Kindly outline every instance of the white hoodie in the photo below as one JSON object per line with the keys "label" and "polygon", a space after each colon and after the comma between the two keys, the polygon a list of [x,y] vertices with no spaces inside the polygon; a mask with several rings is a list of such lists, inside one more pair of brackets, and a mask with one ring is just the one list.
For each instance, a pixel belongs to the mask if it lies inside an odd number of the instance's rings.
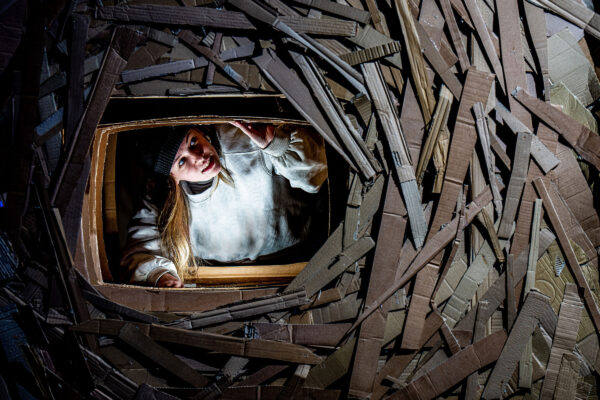
{"label": "white hoodie", "polygon": [[[187,197],[190,210],[190,239],[194,256],[198,259],[220,262],[236,262],[254,260],[276,253],[300,243],[309,234],[313,203],[307,193],[317,193],[327,177],[327,163],[322,138],[312,130],[296,125],[281,125],[276,128],[274,140],[262,151],[240,129],[228,124],[216,125],[217,134],[221,148],[221,163],[230,173],[234,183],[230,185],[221,182],[214,188],[217,179],[213,179],[213,187],[194,195],[185,181],[182,185]],[[157,225],[158,208],[146,198],[142,207],[132,218],[128,232],[128,241],[121,260],[121,267],[129,269],[131,282],[155,285],[166,272],[178,276],[173,262],[164,256],[160,248],[160,237]]]}

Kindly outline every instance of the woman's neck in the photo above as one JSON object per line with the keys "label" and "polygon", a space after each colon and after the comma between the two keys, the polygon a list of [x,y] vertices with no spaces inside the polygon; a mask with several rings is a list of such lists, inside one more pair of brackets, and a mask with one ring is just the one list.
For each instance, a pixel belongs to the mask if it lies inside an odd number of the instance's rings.
{"label": "woman's neck", "polygon": [[211,179],[211,180],[203,182],[187,182],[187,184],[192,195],[193,194],[199,194],[205,191],[211,187],[213,183],[214,178]]}

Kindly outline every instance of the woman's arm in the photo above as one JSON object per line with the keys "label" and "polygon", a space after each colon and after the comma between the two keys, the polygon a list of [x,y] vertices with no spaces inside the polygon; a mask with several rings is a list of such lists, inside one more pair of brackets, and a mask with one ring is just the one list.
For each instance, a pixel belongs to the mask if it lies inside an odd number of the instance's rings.
{"label": "woman's arm", "polygon": [[272,162],[274,171],[289,180],[291,186],[298,188],[310,193],[316,193],[327,178],[327,163],[323,138],[315,132],[302,126],[288,124],[275,126],[266,124],[254,126],[240,122],[234,122],[233,124],[241,130],[259,147],[267,154]]}
{"label": "woman's arm", "polygon": [[128,234],[127,244],[123,253],[120,263],[121,267],[127,269],[130,274],[130,282],[135,283],[145,283],[153,286],[170,287],[182,287],[183,285],[177,274],[174,263],[163,255],[160,245],[160,236],[157,222],[158,211],[155,206],[145,199],[143,207],[135,214],[130,223]]}

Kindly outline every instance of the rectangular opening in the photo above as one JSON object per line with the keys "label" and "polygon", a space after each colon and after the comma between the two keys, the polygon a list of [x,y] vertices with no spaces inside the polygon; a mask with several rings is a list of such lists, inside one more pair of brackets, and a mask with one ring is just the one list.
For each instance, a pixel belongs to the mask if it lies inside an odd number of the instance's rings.
{"label": "rectangular opening", "polygon": [[[139,188],[140,181],[134,183],[123,178],[124,174],[121,170],[123,162],[123,154],[127,154],[127,145],[134,134],[142,134],[143,130],[161,126],[215,124],[231,121],[232,117],[176,116],[130,121],[119,121],[100,125],[97,130],[92,150],[92,165],[88,191],[86,195],[82,220],[82,236],[80,255],[83,259],[84,274],[104,295],[125,305],[148,311],[179,311],[209,309],[219,305],[274,293],[302,270],[313,253],[304,255],[302,259],[290,260],[286,263],[255,265],[234,265],[202,266],[187,268],[184,278],[189,285],[182,289],[155,288],[131,285],[115,280],[115,273],[126,236],[127,223],[135,208],[132,198],[143,193]],[[327,218],[327,230],[344,217],[330,211],[332,201],[338,201],[331,194],[331,183],[327,182],[326,192],[328,213]],[[297,119],[245,117],[241,118],[254,123],[265,122],[276,124],[307,124]],[[345,178],[342,186],[346,186],[347,168],[345,164],[337,173]],[[122,190],[125,184],[131,193],[126,193]],[[327,149],[328,158],[332,152]],[[343,193],[339,198],[346,198]]]}

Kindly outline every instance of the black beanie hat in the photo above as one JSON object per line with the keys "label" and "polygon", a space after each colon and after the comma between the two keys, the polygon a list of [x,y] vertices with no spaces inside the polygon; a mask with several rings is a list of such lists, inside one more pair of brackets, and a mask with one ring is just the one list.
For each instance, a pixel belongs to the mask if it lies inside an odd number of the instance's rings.
{"label": "black beanie hat", "polygon": [[188,126],[169,126],[153,129],[142,136],[140,145],[142,161],[146,167],[157,174],[165,177],[169,176],[176,153],[189,128]]}

